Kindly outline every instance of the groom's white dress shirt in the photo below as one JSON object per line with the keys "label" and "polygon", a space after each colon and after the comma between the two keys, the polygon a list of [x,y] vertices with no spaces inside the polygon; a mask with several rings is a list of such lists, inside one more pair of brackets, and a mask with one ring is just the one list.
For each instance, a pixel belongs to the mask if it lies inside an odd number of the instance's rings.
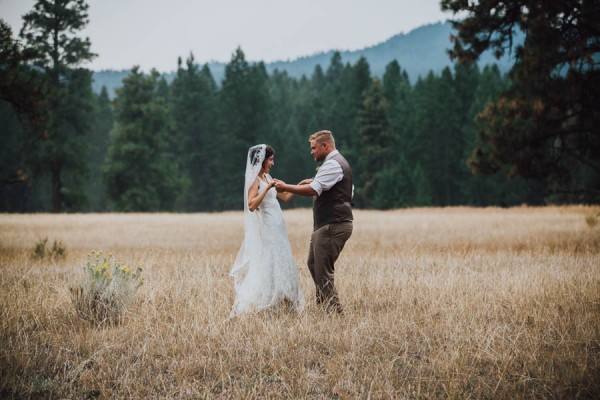
{"label": "groom's white dress shirt", "polygon": [[[322,192],[330,189],[343,178],[343,172],[342,168],[338,162],[331,159],[334,155],[339,154],[339,150],[334,150],[327,155],[324,161],[310,185],[311,188],[320,196]],[[352,197],[354,193],[354,184],[352,187]]]}

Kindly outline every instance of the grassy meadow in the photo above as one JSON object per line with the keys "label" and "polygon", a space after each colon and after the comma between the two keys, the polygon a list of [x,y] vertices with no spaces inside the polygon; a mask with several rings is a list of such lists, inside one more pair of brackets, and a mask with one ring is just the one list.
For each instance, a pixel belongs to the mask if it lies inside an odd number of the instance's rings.
{"label": "grassy meadow", "polygon": [[[510,208],[432,208],[385,211],[355,211],[354,232],[337,262],[336,284],[347,313],[343,316],[327,315],[314,306],[314,286],[305,264],[313,217],[309,209],[283,211],[307,302],[305,312],[299,315],[280,310],[228,320],[234,294],[229,271],[243,237],[242,212],[195,214],[136,214],[0,215],[0,398],[62,398],[193,399],[200,398],[387,399],[427,399],[598,398],[600,394],[600,224],[600,207],[514,207]],[[70,289],[81,283],[88,252],[100,249],[131,265],[142,265],[144,281],[120,324],[94,324],[78,317]],[[46,237],[50,246],[56,240],[66,251],[64,257],[34,259],[34,246]]]}

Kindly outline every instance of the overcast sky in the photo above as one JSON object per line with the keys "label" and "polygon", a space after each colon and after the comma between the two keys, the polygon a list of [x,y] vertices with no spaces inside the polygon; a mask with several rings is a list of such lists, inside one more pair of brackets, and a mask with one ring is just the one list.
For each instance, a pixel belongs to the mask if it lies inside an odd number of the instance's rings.
{"label": "overcast sky", "polygon": [[[81,35],[90,37],[93,52],[99,56],[85,66],[93,70],[110,69],[128,69],[138,64],[146,71],[153,67],[162,72],[174,70],[179,56],[185,59],[192,51],[198,64],[213,61],[228,62],[238,45],[244,51],[247,60],[268,62],[293,59],[332,49],[345,50],[356,50],[382,42],[399,33],[407,33],[420,25],[452,19],[452,15],[440,11],[439,0],[179,0],[88,0],[90,23]],[[0,0],[0,16],[13,27],[13,35],[17,36],[22,24],[22,16],[33,8],[34,0]]]}

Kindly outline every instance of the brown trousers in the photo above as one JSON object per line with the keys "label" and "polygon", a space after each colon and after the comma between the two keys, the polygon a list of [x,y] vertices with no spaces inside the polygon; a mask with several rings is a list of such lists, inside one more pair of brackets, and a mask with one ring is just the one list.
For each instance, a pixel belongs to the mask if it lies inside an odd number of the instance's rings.
{"label": "brown trousers", "polygon": [[327,224],[312,232],[307,264],[316,286],[316,298],[317,304],[329,311],[342,312],[342,308],[337,293],[334,282],[334,264],[343,248],[346,242],[351,237],[353,226],[352,222],[343,222],[337,223]]}

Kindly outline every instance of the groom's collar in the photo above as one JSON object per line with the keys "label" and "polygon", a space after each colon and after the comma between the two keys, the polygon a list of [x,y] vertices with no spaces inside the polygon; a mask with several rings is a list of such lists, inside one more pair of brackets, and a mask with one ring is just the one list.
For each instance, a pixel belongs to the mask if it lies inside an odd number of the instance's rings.
{"label": "groom's collar", "polygon": [[327,155],[324,161],[327,161],[337,154],[339,154],[339,152],[336,148],[336,150],[334,150]]}

